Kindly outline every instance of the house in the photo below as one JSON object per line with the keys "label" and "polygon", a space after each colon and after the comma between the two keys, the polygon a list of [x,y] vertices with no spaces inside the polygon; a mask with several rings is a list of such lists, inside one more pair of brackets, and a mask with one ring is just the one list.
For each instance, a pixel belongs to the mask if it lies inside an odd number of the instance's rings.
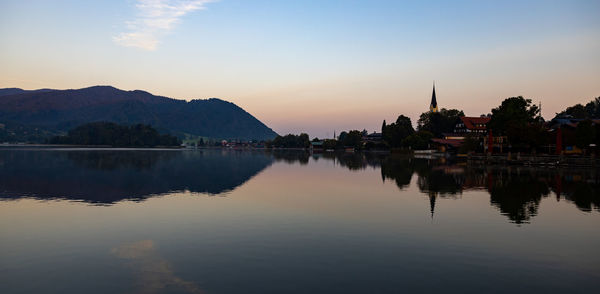
{"label": "house", "polygon": [[[547,123],[546,126],[549,130],[549,134],[555,139],[554,149],[556,154],[579,154],[583,153],[583,150],[575,145],[576,139],[576,130],[579,123],[586,119],[576,119],[569,115],[562,115],[556,117]],[[591,119],[592,125],[596,125],[600,124],[600,119]]]}
{"label": "house", "polygon": [[433,138],[432,140],[431,138],[432,145],[436,147],[436,149],[440,152],[450,152],[455,153],[462,144],[464,140],[464,138],[460,139],[447,139]]}
{"label": "house", "polygon": [[373,133],[367,135],[363,135],[362,137],[362,141],[366,143],[369,142],[379,143],[380,142],[383,140],[382,133],[373,132]]}
{"label": "house", "polygon": [[463,136],[469,133],[483,136],[487,135],[487,124],[491,121],[491,117],[486,116],[474,117],[470,117],[464,116],[460,117],[460,121],[455,125],[454,132],[456,134],[462,134]]}
{"label": "house", "polygon": [[323,146],[324,141],[311,141],[310,144],[311,142],[310,148],[310,152],[315,153],[319,153],[324,151]]}
{"label": "house", "polygon": [[490,141],[494,152],[502,152],[503,146],[506,142],[506,137],[502,136],[493,136],[488,130],[487,126],[491,119],[491,117],[483,115],[479,117],[474,117],[462,116],[456,124],[452,133],[443,133],[443,139],[432,139],[432,143],[436,146],[439,151],[444,152],[452,152],[457,150],[464,141],[467,136],[474,136],[479,142],[480,152],[488,152],[490,143]]}

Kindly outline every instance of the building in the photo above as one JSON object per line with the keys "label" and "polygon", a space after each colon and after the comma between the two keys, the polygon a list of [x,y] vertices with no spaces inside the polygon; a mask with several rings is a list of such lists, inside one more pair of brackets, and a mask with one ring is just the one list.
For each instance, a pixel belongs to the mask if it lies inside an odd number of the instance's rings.
{"label": "building", "polygon": [[491,118],[487,116],[471,117],[464,116],[460,117],[460,121],[456,125],[454,129],[454,134],[462,134],[463,136],[469,133],[480,135],[484,136],[487,135],[487,124],[490,122]]}
{"label": "building", "polygon": [[375,143],[379,143],[383,141],[382,133],[374,132],[373,133],[364,135],[362,137],[362,141],[365,143],[371,142]]}
{"label": "building", "polygon": [[443,133],[444,139],[432,139],[432,143],[436,146],[439,151],[444,152],[456,152],[462,144],[467,136],[474,136],[479,141],[480,151],[485,152],[490,152],[487,146],[491,143],[496,151],[502,151],[502,146],[505,141],[505,137],[492,136],[490,140],[487,126],[491,119],[491,118],[487,116],[474,117],[462,116],[453,129],[453,133]]}
{"label": "building", "polygon": [[310,152],[316,153],[320,153],[324,151],[323,146],[324,141],[311,141],[310,144],[311,142],[310,148]]}
{"label": "building", "polygon": [[435,89],[435,84],[433,85],[433,89],[432,96],[430,106],[430,111],[433,113],[437,113],[439,111],[438,108],[436,96]]}
{"label": "building", "polygon": [[[554,147],[554,153],[559,154],[582,154],[584,150],[576,146],[576,131],[578,124],[587,119],[576,119],[569,115],[562,115],[557,117],[546,123],[546,127],[548,128],[550,136],[555,140],[555,144],[548,147]],[[588,119],[594,127],[600,124],[600,119]],[[596,147],[595,145],[588,147]]]}

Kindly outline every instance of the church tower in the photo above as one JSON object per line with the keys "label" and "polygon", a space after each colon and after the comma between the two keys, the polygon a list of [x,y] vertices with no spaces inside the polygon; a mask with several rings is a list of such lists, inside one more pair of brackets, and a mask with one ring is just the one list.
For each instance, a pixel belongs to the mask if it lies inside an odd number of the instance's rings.
{"label": "church tower", "polygon": [[433,85],[433,90],[430,107],[430,111],[433,113],[437,113],[438,111],[438,107],[436,98],[435,87],[435,82]]}

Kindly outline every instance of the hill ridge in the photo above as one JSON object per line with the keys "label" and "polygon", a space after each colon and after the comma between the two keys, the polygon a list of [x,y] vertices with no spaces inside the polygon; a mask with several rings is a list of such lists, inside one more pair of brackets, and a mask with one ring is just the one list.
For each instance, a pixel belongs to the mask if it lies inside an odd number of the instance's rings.
{"label": "hill ridge", "polygon": [[[16,88],[0,89],[0,123],[11,123],[42,128],[52,132],[64,132],[79,125],[90,122],[103,121],[125,124],[143,123],[179,136],[186,134],[221,139],[264,140],[271,139],[277,135],[274,131],[235,103],[214,97],[206,99],[193,99],[189,101],[154,95],[142,90],[121,90],[112,86],[97,85],[79,89],[55,90],[24,90]],[[11,91],[17,94],[2,95]]]}

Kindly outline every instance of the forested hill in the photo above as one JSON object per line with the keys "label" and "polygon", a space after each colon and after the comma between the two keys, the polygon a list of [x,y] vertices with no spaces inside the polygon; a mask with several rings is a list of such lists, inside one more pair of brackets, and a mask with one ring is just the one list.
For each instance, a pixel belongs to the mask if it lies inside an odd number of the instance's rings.
{"label": "forested hill", "polygon": [[1,88],[0,91],[0,96],[4,96],[11,95],[27,93],[44,92],[53,91],[55,90],[49,89],[27,90],[24,90],[19,88]]}
{"label": "forested hill", "polygon": [[29,126],[55,132],[65,132],[82,124],[101,121],[122,124],[147,124],[162,132],[167,132],[177,135],[188,134],[213,138],[232,139],[250,139],[265,140],[273,138],[278,134],[247,112],[233,103],[214,98],[202,100],[183,101],[154,95],[144,91],[123,91],[110,86],[95,86],[87,88],[72,90],[39,90],[27,91],[16,88],[0,89],[0,124]]}

